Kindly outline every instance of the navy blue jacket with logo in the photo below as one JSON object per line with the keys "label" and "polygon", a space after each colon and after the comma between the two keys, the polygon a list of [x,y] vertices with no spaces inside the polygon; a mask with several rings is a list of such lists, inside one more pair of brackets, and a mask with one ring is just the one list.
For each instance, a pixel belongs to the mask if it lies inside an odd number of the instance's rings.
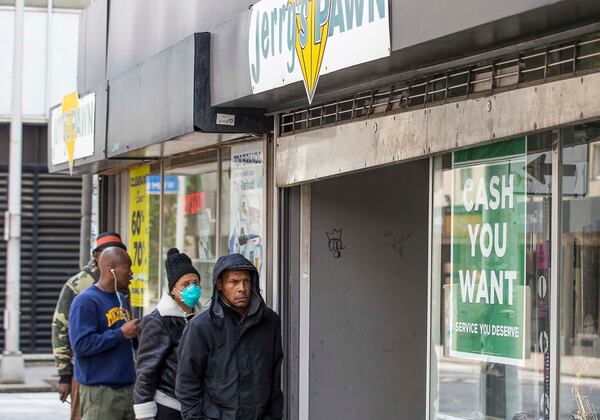
{"label": "navy blue jacket with logo", "polygon": [[69,317],[69,336],[74,355],[74,371],[75,377],[79,383],[90,386],[97,385],[116,387],[134,384],[135,379],[132,340],[125,338],[120,328],[127,320],[131,319],[129,306],[124,296],[121,295],[124,307],[122,312],[116,294],[102,291],[97,287],[93,286],[76,296],[71,306]]}

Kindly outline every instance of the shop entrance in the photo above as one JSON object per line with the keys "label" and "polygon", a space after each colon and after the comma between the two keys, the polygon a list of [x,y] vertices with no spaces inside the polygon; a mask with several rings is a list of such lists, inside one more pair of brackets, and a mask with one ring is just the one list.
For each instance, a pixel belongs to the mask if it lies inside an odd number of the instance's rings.
{"label": "shop entrance", "polygon": [[302,382],[302,369],[307,369],[300,360],[300,395],[305,392],[308,407],[304,407],[310,420],[351,419],[416,419],[425,417],[426,396],[427,326],[427,274],[429,167],[428,159],[313,183],[310,188],[310,305],[308,314],[300,307],[300,323],[308,317],[308,390]]}

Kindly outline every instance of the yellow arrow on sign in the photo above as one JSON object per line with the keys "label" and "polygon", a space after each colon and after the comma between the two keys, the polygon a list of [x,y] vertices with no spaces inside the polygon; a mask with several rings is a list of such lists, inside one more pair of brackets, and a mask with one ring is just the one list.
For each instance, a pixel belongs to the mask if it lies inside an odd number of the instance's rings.
{"label": "yellow arrow on sign", "polygon": [[73,171],[74,153],[76,136],[77,134],[73,122],[74,121],[73,114],[74,111],[79,108],[77,92],[73,92],[63,97],[62,110],[64,118],[64,138],[66,143],[68,163],[69,171],[71,175]]}
{"label": "yellow arrow on sign", "polygon": [[[303,76],[304,83],[309,103],[311,104],[314,96],[319,78],[329,32],[331,2],[328,0],[324,1],[325,9],[322,11],[318,9],[321,5],[321,1],[315,0],[288,0],[287,7],[296,6],[296,37],[295,48],[300,64]],[[324,12],[325,17],[321,23],[318,17]],[[301,25],[304,22],[306,26]]]}

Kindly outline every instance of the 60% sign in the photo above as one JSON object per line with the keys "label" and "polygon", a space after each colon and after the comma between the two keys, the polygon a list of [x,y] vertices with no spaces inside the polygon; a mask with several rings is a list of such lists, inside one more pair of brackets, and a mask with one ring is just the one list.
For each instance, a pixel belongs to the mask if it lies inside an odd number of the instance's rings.
{"label": "60% sign", "polygon": [[133,265],[137,266],[141,266],[144,260],[145,246],[144,242],[140,236],[143,227],[145,223],[145,218],[143,210],[134,210],[131,215],[131,228],[133,236],[133,246],[134,252],[133,261]]}

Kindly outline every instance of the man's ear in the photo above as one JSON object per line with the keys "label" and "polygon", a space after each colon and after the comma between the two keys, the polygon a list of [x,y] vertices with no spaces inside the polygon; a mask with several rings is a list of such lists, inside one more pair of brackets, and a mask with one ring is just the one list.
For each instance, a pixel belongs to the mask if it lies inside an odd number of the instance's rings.
{"label": "man's ear", "polygon": [[222,290],[222,282],[221,278],[218,278],[216,284],[217,290],[220,291]]}

